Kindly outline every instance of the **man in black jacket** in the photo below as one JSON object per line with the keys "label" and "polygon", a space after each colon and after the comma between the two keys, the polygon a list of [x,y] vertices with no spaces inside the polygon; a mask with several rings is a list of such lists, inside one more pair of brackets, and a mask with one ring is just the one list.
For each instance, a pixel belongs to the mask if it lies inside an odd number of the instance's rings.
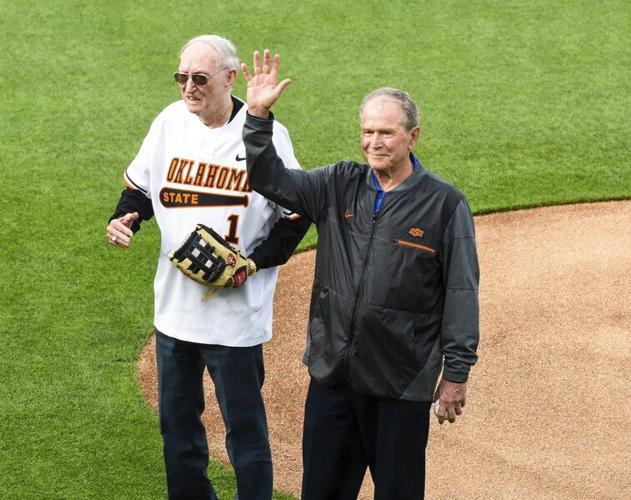
{"label": "man in black jacket", "polygon": [[412,152],[420,134],[416,105],[406,93],[385,87],[367,95],[360,109],[361,145],[367,164],[344,161],[308,172],[286,170],[272,143],[273,119],[269,111],[290,80],[277,81],[279,58],[265,50],[262,63],[260,53],[254,53],[254,76],[242,65],[248,85],[248,110],[243,135],[246,148],[248,176],[251,187],[270,199],[305,216],[317,225],[319,236],[305,359],[311,378],[306,404],[303,443],[303,499],[356,498],[367,466],[371,468],[377,499],[418,499],[424,496],[425,454],[432,401],[437,401],[434,410],[440,423],[446,419],[453,423],[463,410],[469,369],[475,362],[479,334],[478,291],[479,274],[473,222],[464,194],[423,167]]}

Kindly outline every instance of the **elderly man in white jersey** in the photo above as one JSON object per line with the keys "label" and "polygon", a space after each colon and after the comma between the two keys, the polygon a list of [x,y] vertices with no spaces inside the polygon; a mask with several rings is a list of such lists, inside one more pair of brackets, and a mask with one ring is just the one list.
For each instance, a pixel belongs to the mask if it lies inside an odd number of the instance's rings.
{"label": "elderly man in white jersey", "polygon": [[[107,228],[107,238],[112,245],[127,249],[142,220],[155,216],[161,232],[161,249],[154,283],[160,426],[163,441],[169,499],[217,499],[207,474],[209,452],[204,428],[200,419],[204,409],[203,372],[207,369],[213,381],[219,405],[226,427],[226,448],[235,471],[238,499],[270,499],[272,494],[272,467],[265,412],[261,392],[264,376],[262,343],[271,339],[272,300],[277,277],[277,266],[287,260],[308,228],[306,219],[283,209],[250,189],[247,179],[244,147],[241,136],[247,108],[244,102],[230,93],[239,65],[234,44],[217,35],[202,35],[187,42],[180,51],[180,63],[175,76],[183,99],[166,107],[153,122],[136,156],[124,173],[125,189]],[[204,286],[188,278],[168,261],[169,252],[180,247],[197,223],[209,226],[249,257],[249,265],[257,272],[238,288],[220,290],[207,302],[202,301]],[[276,122],[273,144],[287,167],[299,168],[287,130]]]}

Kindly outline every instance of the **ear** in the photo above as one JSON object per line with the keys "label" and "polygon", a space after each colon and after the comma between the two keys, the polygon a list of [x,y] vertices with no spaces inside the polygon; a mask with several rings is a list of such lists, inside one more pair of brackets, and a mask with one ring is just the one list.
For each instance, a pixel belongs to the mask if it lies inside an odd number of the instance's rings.
{"label": "ear", "polygon": [[232,68],[226,72],[225,80],[225,84],[227,88],[231,88],[235,81],[236,81],[237,73],[236,69]]}
{"label": "ear", "polygon": [[421,131],[419,126],[414,127],[410,132],[410,139],[409,148],[411,152],[415,147],[418,140],[421,134]]}

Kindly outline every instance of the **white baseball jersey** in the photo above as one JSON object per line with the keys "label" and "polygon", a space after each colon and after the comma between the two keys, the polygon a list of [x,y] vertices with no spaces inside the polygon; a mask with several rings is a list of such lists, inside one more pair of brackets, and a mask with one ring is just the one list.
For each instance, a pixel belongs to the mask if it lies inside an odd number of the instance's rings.
{"label": "white baseball jersey", "polygon": [[[198,223],[210,226],[228,241],[236,244],[246,256],[266,237],[274,224],[283,214],[283,209],[251,190],[248,184],[242,132],[247,106],[243,105],[230,122],[214,130],[205,126],[196,115],[189,112],[182,100],[166,107],[154,121],[137,155],[125,172],[124,178],[130,188],[139,189],[151,199],[156,219],[161,232],[161,251],[154,283],[155,301],[154,325],[159,331],[174,338],[199,343],[246,347],[258,344],[271,338],[273,296],[279,268],[264,269],[251,276],[243,286],[235,289],[220,289],[207,303],[201,300],[207,288],[187,277],[170,262],[167,254],[181,246]],[[274,146],[288,168],[299,168],[286,128],[274,121]]]}

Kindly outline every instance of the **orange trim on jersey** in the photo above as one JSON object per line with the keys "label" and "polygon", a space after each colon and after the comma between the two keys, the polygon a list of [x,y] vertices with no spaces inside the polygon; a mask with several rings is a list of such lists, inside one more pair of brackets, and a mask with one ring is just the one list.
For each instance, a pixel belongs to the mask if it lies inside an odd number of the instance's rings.
{"label": "orange trim on jersey", "polygon": [[431,253],[436,253],[436,250],[426,246],[414,243],[404,240],[395,240],[395,242],[401,245],[419,249],[427,251]]}

